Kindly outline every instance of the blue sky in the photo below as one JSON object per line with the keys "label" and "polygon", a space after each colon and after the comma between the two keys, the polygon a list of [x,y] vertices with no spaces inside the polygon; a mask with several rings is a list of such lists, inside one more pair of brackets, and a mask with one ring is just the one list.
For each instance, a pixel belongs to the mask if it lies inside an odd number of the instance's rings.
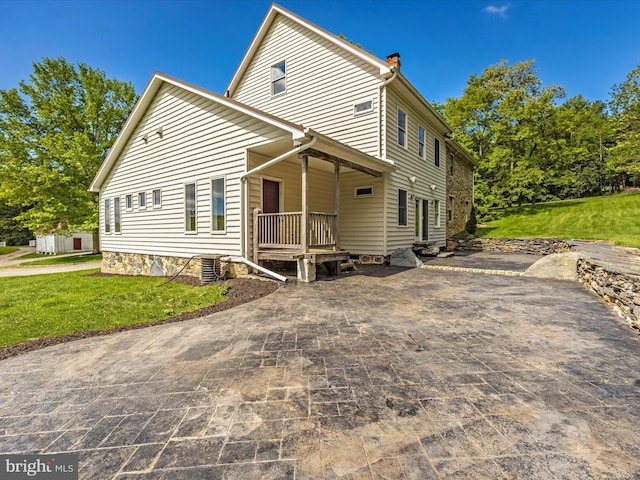
{"label": "blue sky", "polygon": [[[534,58],[543,83],[564,85],[568,96],[580,94],[591,100],[607,100],[611,86],[624,80],[628,72],[640,63],[640,0],[579,1],[469,0],[428,1],[408,0],[381,1],[375,0],[280,0],[282,6],[335,34],[341,33],[381,58],[395,51],[401,52],[402,71],[428,100],[444,101],[448,97],[460,97],[469,76],[505,58],[512,62]],[[155,69],[222,94],[271,3],[267,0],[209,0],[186,1],[168,0],[66,1],[4,0],[0,4],[0,90],[14,87],[32,72],[32,62],[47,57],[63,57],[73,63],[83,62],[106,71],[108,76],[132,82],[140,94]]]}

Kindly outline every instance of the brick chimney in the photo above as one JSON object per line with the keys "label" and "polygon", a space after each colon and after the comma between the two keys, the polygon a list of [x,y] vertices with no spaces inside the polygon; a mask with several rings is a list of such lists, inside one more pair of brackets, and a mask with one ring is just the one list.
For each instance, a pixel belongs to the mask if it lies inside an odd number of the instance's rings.
{"label": "brick chimney", "polygon": [[386,61],[386,63],[392,67],[396,67],[399,71],[401,66],[400,58],[400,54],[396,52],[391,54],[387,56]]}

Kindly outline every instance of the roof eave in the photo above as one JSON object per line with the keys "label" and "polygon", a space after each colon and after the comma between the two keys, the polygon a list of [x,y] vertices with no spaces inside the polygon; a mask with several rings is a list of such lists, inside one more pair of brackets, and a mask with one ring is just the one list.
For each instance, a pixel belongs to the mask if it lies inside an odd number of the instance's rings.
{"label": "roof eave", "polygon": [[307,137],[304,126],[288,122],[256,109],[242,104],[231,99],[159,72],[155,72],[144,90],[121,131],[91,184],[88,191],[99,192],[102,184],[150,104],[163,83],[167,83],[178,87],[248,115],[259,120],[270,124],[290,133],[294,141]]}

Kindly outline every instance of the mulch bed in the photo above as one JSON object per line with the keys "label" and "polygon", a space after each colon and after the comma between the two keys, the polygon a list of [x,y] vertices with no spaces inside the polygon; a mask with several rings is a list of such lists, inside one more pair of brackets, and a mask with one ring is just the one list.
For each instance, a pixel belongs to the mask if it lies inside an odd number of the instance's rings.
{"label": "mulch bed", "polygon": [[[198,310],[190,312],[186,312],[167,319],[147,323],[116,327],[111,329],[88,331],[82,331],[67,335],[41,338],[6,346],[0,347],[0,360],[31,351],[62,343],[85,338],[108,335],[114,333],[187,320],[204,316],[229,309],[234,307],[257,299],[270,294],[279,288],[279,284],[274,281],[249,278],[228,279],[220,284],[228,283],[227,301]],[[193,277],[181,276],[173,280],[195,286],[201,286],[200,280]],[[96,273],[95,276],[106,276],[111,274]]]}

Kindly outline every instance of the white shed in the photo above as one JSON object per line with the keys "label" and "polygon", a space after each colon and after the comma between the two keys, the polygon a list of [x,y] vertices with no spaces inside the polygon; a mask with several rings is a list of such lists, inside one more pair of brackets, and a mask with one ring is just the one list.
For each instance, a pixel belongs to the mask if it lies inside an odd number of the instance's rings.
{"label": "white shed", "polygon": [[53,234],[36,236],[36,252],[44,254],[54,254],[77,253],[93,250],[93,237],[92,233],[82,232],[78,232],[68,235],[57,235]]}

